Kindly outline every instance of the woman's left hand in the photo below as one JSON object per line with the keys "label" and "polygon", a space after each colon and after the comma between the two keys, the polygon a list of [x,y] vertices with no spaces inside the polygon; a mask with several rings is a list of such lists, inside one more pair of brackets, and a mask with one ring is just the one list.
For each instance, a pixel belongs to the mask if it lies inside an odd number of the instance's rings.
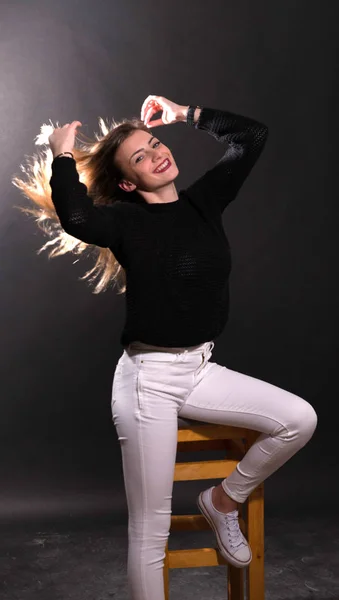
{"label": "woman's left hand", "polygon": [[[186,121],[188,106],[179,105],[161,96],[150,95],[145,100],[141,109],[141,119],[147,127],[156,127],[162,125],[169,124],[181,121]],[[151,118],[160,111],[162,111],[161,118],[150,122]]]}

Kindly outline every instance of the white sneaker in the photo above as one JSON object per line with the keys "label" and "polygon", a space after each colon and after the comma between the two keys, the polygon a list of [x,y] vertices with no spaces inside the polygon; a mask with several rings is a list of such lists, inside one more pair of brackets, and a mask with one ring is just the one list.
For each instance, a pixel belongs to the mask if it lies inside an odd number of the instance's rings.
{"label": "white sneaker", "polygon": [[212,501],[212,491],[214,486],[200,493],[197,502],[198,508],[205,517],[214,531],[216,535],[218,547],[221,555],[232,565],[239,568],[246,567],[252,561],[252,553],[247,541],[241,532],[238,519],[238,509],[227,513],[222,513],[215,508]]}

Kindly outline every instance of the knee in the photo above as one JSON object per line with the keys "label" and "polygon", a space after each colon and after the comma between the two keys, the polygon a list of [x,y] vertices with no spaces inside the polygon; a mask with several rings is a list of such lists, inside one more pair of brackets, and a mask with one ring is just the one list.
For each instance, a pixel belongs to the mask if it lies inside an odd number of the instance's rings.
{"label": "knee", "polygon": [[300,397],[294,412],[293,413],[292,420],[294,424],[292,427],[293,430],[298,432],[299,443],[301,447],[305,445],[312,437],[316,429],[318,421],[318,417],[316,412],[311,404],[301,398]]}

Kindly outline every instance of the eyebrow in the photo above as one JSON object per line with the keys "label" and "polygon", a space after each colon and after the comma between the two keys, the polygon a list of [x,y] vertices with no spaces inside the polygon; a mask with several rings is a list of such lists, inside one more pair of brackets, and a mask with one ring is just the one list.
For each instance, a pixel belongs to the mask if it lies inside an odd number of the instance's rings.
{"label": "eyebrow", "polygon": [[[141,151],[145,150],[146,149],[142,148],[140,149],[139,149],[132,154],[129,160],[130,162],[133,156]],[[155,136],[153,136],[149,139],[148,144],[151,144],[152,140],[155,139]]]}

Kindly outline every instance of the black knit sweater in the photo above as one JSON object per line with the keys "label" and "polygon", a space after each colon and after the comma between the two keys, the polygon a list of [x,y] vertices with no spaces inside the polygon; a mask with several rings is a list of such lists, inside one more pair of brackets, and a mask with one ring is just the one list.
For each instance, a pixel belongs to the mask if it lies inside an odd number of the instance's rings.
{"label": "black knit sweater", "polygon": [[135,340],[158,346],[175,347],[195,346],[214,339],[221,334],[227,321],[229,308],[229,290],[228,283],[231,266],[230,247],[223,228],[222,213],[235,196],[260,155],[266,142],[268,131],[266,126],[254,120],[225,111],[203,108],[198,121],[193,127],[206,131],[218,141],[227,143],[226,151],[218,163],[190,186],[179,192],[177,200],[169,203],[148,203],[137,194],[137,201],[118,201],[106,206],[94,206],[85,186],[79,179],[75,161],[70,158],[58,158],[53,161],[51,181],[52,199],[62,227],[69,234],[87,243],[110,248],[126,273],[126,318],[120,340],[123,347]]}

